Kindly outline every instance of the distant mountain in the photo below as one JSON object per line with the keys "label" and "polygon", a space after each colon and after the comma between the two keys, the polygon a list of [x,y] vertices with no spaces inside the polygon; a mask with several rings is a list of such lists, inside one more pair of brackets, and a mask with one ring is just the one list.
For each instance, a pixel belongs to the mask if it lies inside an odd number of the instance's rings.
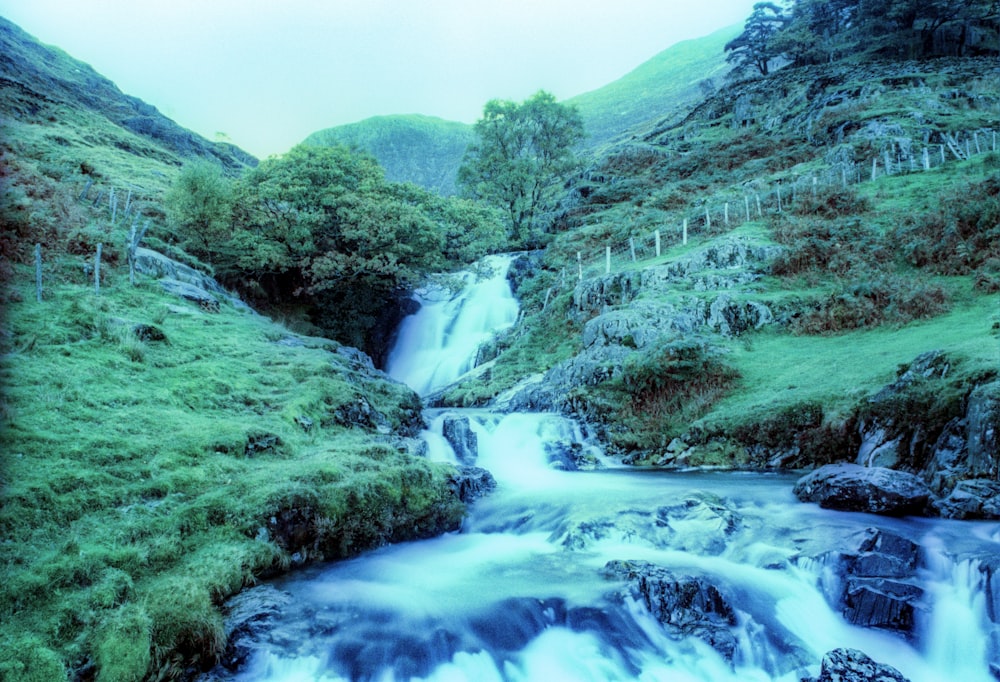
{"label": "distant mountain", "polygon": [[313,133],[303,142],[308,145],[331,146],[340,144],[367,151],[376,157],[385,170],[387,179],[397,182],[412,182],[443,195],[456,194],[455,178],[466,148],[473,138],[472,126],[429,116],[412,114],[373,117],[356,123],[329,128]]}
{"label": "distant mountain", "polygon": [[601,88],[569,99],[566,103],[576,105],[583,117],[588,137],[585,144],[590,147],[597,147],[624,133],[632,127],[655,118],[662,118],[672,113],[692,106],[714,90],[730,69],[725,57],[724,45],[740,33],[742,27],[733,26],[723,29],[704,37],[680,42],[658,54],[621,78]]}
{"label": "distant mountain", "polygon": [[142,100],[122,93],[115,84],[84,63],[71,57],[60,49],[42,44],[10,21],[0,17],[0,144],[19,157],[35,160],[44,173],[64,177],[81,173],[108,184],[135,187],[148,196],[158,195],[169,183],[169,176],[186,161],[197,158],[213,160],[233,174],[258,162],[253,156],[233,145],[210,141],[182,127]]}
{"label": "distant mountain", "polygon": [[[741,28],[731,27],[702,38],[681,42],[665,50],[613,83],[565,101],[577,106],[583,118],[588,135],[586,147],[598,147],[627,131],[630,127],[691,107],[712,90],[730,69],[725,60],[724,45],[739,33]],[[393,181],[414,183],[446,195],[456,193],[456,175],[466,148],[473,137],[472,126],[421,115],[375,116],[360,122],[328,128],[312,134],[303,143],[314,145],[331,145],[342,144],[371,152],[385,169],[387,178]]]}

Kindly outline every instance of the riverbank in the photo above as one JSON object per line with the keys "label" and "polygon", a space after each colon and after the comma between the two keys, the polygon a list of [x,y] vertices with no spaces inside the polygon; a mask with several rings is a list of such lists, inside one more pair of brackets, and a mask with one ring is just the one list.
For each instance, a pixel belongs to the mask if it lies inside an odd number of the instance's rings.
{"label": "riverbank", "polygon": [[225,598],[263,577],[317,561],[343,558],[386,543],[432,536],[458,526],[465,507],[456,495],[452,468],[414,457],[422,424],[420,401],[411,390],[375,371],[366,356],[330,341],[296,335],[272,321],[233,305],[202,306],[165,293],[159,281],[143,276],[133,288],[125,271],[110,269],[98,297],[86,283],[47,282],[42,303],[36,303],[28,272],[19,272],[18,298],[5,305],[0,376],[3,385],[0,463],[4,499],[0,519],[0,678],[45,681],[99,675],[99,679],[130,680],[185,676],[214,660],[226,642],[219,607]]}

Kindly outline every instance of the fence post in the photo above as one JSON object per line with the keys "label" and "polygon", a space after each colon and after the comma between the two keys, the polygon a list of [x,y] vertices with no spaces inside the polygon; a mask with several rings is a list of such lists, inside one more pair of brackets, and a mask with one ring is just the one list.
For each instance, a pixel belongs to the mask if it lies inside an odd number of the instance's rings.
{"label": "fence post", "polygon": [[582,281],[583,277],[582,266],[582,253],[578,251],[578,281]]}
{"label": "fence post", "polygon": [[877,158],[873,158],[872,164],[871,179],[874,182],[876,178],[877,166]]}
{"label": "fence post", "polygon": [[705,212],[705,224],[706,230],[710,230],[711,226],[710,210],[708,205],[706,203]]}
{"label": "fence post", "polygon": [[729,204],[728,200],[725,204],[724,209],[724,223],[727,227],[730,223],[729,218]]}
{"label": "fence post", "polygon": [[611,246],[606,246],[606,274],[611,274]]}
{"label": "fence post", "polygon": [[661,255],[661,235],[659,229],[657,229],[654,234],[655,234],[655,250],[656,256],[658,259]]}
{"label": "fence post", "polygon": [[102,243],[98,243],[96,253],[94,269],[95,295],[100,295],[100,269],[102,249]]}
{"label": "fence post", "polygon": [[978,138],[978,132],[974,132],[973,135],[977,154],[982,154],[980,144]]}
{"label": "fence post", "polygon": [[846,165],[841,166],[842,174],[842,186],[845,190],[848,186],[847,175],[847,170]]}
{"label": "fence post", "polygon": [[758,218],[762,218],[762,208],[760,199],[759,194],[755,194],[756,204],[757,208]]}
{"label": "fence post", "polygon": [[634,238],[630,236],[629,240],[631,260],[634,264],[636,261],[636,256]]}
{"label": "fence post", "polygon": [[110,201],[111,215],[111,222],[113,226],[116,221],[118,198],[114,188],[112,187],[109,200]]}
{"label": "fence post", "polygon": [[942,143],[940,146],[941,160],[942,165],[946,162],[945,147]]}
{"label": "fence post", "polygon": [[888,150],[884,150],[884,155],[885,171],[886,175],[892,175],[891,157]]}
{"label": "fence post", "polygon": [[818,178],[815,176],[813,176],[812,181],[812,194],[814,201],[817,197],[818,193]]}
{"label": "fence post", "polygon": [[42,265],[41,244],[36,242],[35,249],[35,266],[36,302],[42,302]]}
{"label": "fence post", "polygon": [[969,138],[967,137],[965,141],[965,145],[966,159],[971,158],[971,152]]}
{"label": "fence post", "polygon": [[929,151],[927,147],[924,147],[922,155],[923,167],[924,171],[930,171],[930,164]]}
{"label": "fence post", "polygon": [[996,135],[996,131],[992,131],[992,151],[995,152],[997,151]]}
{"label": "fence post", "polygon": [[751,219],[749,200],[749,196],[745,194],[744,198],[745,202],[745,208],[746,220],[748,223]]}
{"label": "fence post", "polygon": [[782,199],[780,186],[779,184],[776,190],[778,212],[781,213],[782,211]]}
{"label": "fence post", "polygon": [[682,245],[686,245],[688,241],[688,220],[686,217],[683,222],[682,241]]}

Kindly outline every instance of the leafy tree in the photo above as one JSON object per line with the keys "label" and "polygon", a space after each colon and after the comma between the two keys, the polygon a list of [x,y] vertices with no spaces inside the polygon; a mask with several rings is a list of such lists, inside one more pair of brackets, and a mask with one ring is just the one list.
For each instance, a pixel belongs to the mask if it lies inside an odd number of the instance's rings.
{"label": "leafy tree", "polygon": [[229,239],[234,198],[232,181],[224,175],[221,167],[208,161],[198,161],[185,166],[165,197],[165,208],[169,222],[175,230],[182,247],[197,258],[204,258],[217,251],[221,244]]}
{"label": "leafy tree", "polygon": [[544,221],[555,206],[559,180],[565,177],[577,164],[572,147],[583,138],[583,123],[575,107],[558,104],[552,94],[541,91],[522,103],[502,100],[491,100],[485,105],[483,117],[476,122],[474,130],[477,139],[469,147],[458,175],[459,183],[467,196],[485,201],[501,210],[507,222],[513,242],[520,246],[537,245],[545,226]]}
{"label": "leafy tree", "polygon": [[729,53],[726,60],[735,65],[738,70],[754,68],[763,76],[768,76],[771,61],[779,55],[771,43],[772,39],[785,24],[787,19],[781,7],[772,2],[758,2],[754,6],[752,13],[745,23],[744,30],[740,35],[725,45],[725,51]]}

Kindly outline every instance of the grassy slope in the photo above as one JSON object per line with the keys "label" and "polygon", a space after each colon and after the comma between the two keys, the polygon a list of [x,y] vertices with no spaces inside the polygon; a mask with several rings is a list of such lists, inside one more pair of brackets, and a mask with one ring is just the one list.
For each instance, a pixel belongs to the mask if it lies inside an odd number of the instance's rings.
{"label": "grassy slope", "polygon": [[637,125],[652,119],[661,119],[673,112],[681,112],[700,100],[705,94],[699,84],[711,82],[713,88],[719,86],[729,67],[725,60],[724,45],[739,33],[740,28],[730,27],[698,39],[682,41],[658,54],[621,78],[601,88],[569,99],[566,103],[577,106],[583,118],[588,137],[585,144],[589,147],[598,147]]}
{"label": "grassy slope", "polygon": [[[825,423],[839,423],[864,405],[866,397],[893,380],[897,368],[930,350],[944,350],[955,360],[954,385],[995,373],[1000,366],[1000,303],[996,294],[974,282],[995,280],[997,260],[939,275],[942,260],[957,261],[948,254],[970,248],[971,241],[953,240],[962,206],[954,197],[971,197],[999,176],[1000,156],[986,153],[961,163],[952,159],[934,171],[884,177],[843,193],[835,187],[822,197],[833,207],[808,208],[809,189],[799,191],[807,199],[788,210],[788,186],[816,174],[838,178],[837,159],[856,162],[866,178],[873,156],[895,147],[897,139],[912,139],[919,155],[924,139],[996,128],[995,110],[1000,100],[994,62],[972,61],[895,65],[841,64],[831,68],[783,72],[770,80],[742,84],[706,100],[684,119],[644,126],[596,156],[589,171],[578,179],[555,240],[546,252],[546,268],[527,290],[525,326],[482,381],[453,389],[447,398],[461,404],[481,402],[506,389],[525,374],[541,372],[579,351],[583,322],[572,301],[577,253],[603,254],[604,244],[627,245],[629,236],[644,237],[655,228],[669,235],[684,218],[691,218],[692,238],[688,247],[665,249],[664,262],[736,233],[755,242],[773,242],[780,232],[846,234],[861,231],[856,244],[811,235],[789,248],[800,249],[814,239],[820,253],[832,254],[841,269],[819,264],[798,275],[773,277],[727,292],[740,300],[760,300],[788,317],[807,316],[844,296],[851,305],[863,300],[853,296],[881,277],[895,287],[880,311],[884,323],[868,322],[856,329],[803,333],[799,327],[777,325],[736,338],[708,337],[723,361],[742,375],[725,398],[699,407],[693,425],[699,432],[726,437],[781,416],[786,409],[820,403]],[[701,228],[705,201],[717,212],[722,201],[735,201],[742,213],[743,194],[772,192],[779,179],[785,187],[786,212],[778,216],[771,205],[764,217],[731,231],[716,223],[709,234]],[[918,268],[911,264],[909,227],[929,224],[930,262]],[[899,314],[900,302],[927,290],[944,294],[943,314],[928,309]],[[751,129],[732,126],[732,106],[740,91],[748,93],[759,119]],[[665,445],[676,434],[653,418],[636,424]],[[681,285],[673,295],[712,299],[716,293],[687,291]],[[886,253],[880,262],[866,255],[878,249]],[[985,211],[998,200],[995,196],[978,204]],[[982,226],[993,231],[992,253],[997,254],[996,227]],[[822,83],[806,98],[812,83]]]}
{"label": "grassy slope", "polygon": [[[146,244],[163,246],[170,238],[159,200],[186,159],[209,158],[234,171],[254,161],[230,147],[195,138],[61,51],[40,46],[9,23],[0,21],[0,111],[3,115],[0,143],[0,305],[0,679],[50,681],[78,675],[116,681],[175,677],[218,653],[224,642],[219,605],[226,596],[259,578],[301,562],[349,555],[384,542],[433,534],[457,525],[463,509],[449,488],[449,471],[407,454],[404,436],[416,427],[420,404],[411,391],[359,365],[322,339],[279,344],[291,335],[280,324],[226,306],[212,314],[161,293],[159,285],[140,276],[137,288],[129,286],[121,246],[137,213],[153,220]],[[44,262],[44,301],[34,302],[33,244],[41,243]],[[100,242],[103,246],[101,295],[98,299],[86,271]],[[134,329],[142,323],[162,330],[166,341],[144,340]],[[110,190],[118,194],[117,222],[111,225]],[[124,217],[129,192],[132,212]]]}

